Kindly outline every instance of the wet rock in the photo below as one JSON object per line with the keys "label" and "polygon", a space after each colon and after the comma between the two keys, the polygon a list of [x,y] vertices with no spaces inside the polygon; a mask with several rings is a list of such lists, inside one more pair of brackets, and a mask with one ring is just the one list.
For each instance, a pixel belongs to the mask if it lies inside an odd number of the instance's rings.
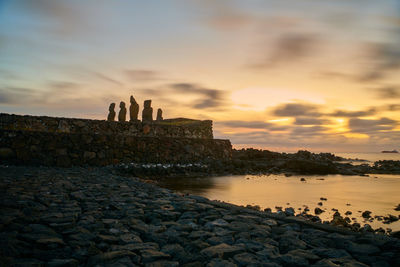
{"label": "wet rock", "polygon": [[314,209],[314,213],[317,215],[318,215],[324,212],[325,211],[321,209],[317,207],[317,208]]}
{"label": "wet rock", "polygon": [[392,237],[399,238],[400,240],[400,231],[393,231],[395,232],[391,232],[390,234]]}
{"label": "wet rock", "polygon": [[385,224],[389,224],[391,223],[399,220],[400,219],[396,216],[389,214],[389,215],[384,217],[383,219],[384,219],[383,223]]}
{"label": "wet rock", "polygon": [[369,266],[355,260],[347,259],[322,259],[312,266],[319,267],[325,267],[344,266],[362,267],[366,267]]}
{"label": "wet rock", "polygon": [[286,207],[284,213],[288,216],[294,216],[295,214],[295,210],[291,207],[287,208]]}
{"label": "wet rock", "polygon": [[367,211],[362,212],[361,216],[364,218],[370,218],[371,216],[369,215],[373,212],[367,210]]}
{"label": "wet rock", "polygon": [[311,250],[312,253],[322,258],[351,258],[351,256],[347,251],[343,249],[327,248],[316,248]]}
{"label": "wet rock", "polygon": [[365,232],[374,232],[373,228],[368,224],[366,224],[362,227],[362,231]]}
{"label": "wet rock", "polygon": [[162,260],[170,258],[170,255],[167,254],[160,251],[150,249],[146,249],[141,251],[142,262],[145,263],[152,262],[160,260]]}
{"label": "wet rock", "polygon": [[54,259],[50,261],[49,261],[46,266],[53,267],[64,267],[68,266],[69,267],[73,267],[78,266],[78,261],[75,259]]}
{"label": "wet rock", "polygon": [[287,253],[293,256],[302,258],[306,259],[311,262],[315,262],[321,259],[320,258],[320,257],[316,255],[311,251],[307,250],[298,249],[294,250],[293,250]]}
{"label": "wet rock", "polygon": [[229,225],[230,224],[226,221],[222,219],[218,219],[213,221],[205,223],[205,228],[212,229],[218,226],[219,227],[224,227]]}
{"label": "wet rock", "polygon": [[238,266],[258,266],[262,264],[262,263],[254,254],[246,253],[241,253],[234,256],[234,260]]}
{"label": "wet rock", "polygon": [[376,246],[368,244],[360,244],[350,241],[349,241],[345,243],[345,249],[351,253],[364,255],[375,254],[380,252],[380,249]]}
{"label": "wet rock", "polygon": [[200,253],[208,258],[213,258],[217,257],[225,259],[233,257],[235,255],[240,253],[244,251],[245,250],[241,247],[237,246],[233,246],[226,244],[222,244],[218,245],[207,248],[202,250]]}
{"label": "wet rock", "polygon": [[347,226],[349,222],[349,218],[348,220],[344,219],[338,211],[336,211],[333,216],[333,218],[331,222],[331,224],[335,225],[336,226]]}
{"label": "wet rock", "polygon": [[146,264],[145,267],[177,267],[179,266],[179,262],[175,261],[169,261],[161,260],[163,261],[159,261],[151,262]]}
{"label": "wet rock", "polygon": [[111,251],[113,252],[108,252],[100,254],[90,257],[88,261],[88,265],[93,266],[100,264],[100,265],[109,263],[111,261],[115,259],[124,257],[129,256],[127,257],[135,256],[137,255],[132,252],[128,251]]}
{"label": "wet rock", "polygon": [[207,267],[236,267],[237,265],[229,261],[221,259],[214,259],[210,261],[207,265]]}
{"label": "wet rock", "polygon": [[282,237],[279,242],[279,251],[282,253],[286,253],[292,250],[301,249],[305,249],[307,248],[307,244],[303,241],[297,238],[290,236],[286,237]]}
{"label": "wet rock", "polygon": [[304,259],[304,258],[289,254],[284,254],[286,255],[280,255],[276,257],[273,258],[273,262],[274,261],[283,266],[294,266],[292,267],[299,266],[309,266],[309,264],[308,260]]}

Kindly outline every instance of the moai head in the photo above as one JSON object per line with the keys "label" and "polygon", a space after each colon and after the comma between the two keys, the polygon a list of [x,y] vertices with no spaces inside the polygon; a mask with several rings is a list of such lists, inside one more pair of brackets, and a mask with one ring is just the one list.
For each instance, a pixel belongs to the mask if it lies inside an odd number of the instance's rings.
{"label": "moai head", "polygon": [[130,98],[130,103],[135,104],[137,103],[134,97],[131,95]]}
{"label": "moai head", "polygon": [[125,103],[122,101],[121,101],[119,106],[121,109],[125,108]]}
{"label": "moai head", "polygon": [[115,107],[115,103],[111,103],[109,107],[109,111],[114,111]]}
{"label": "moai head", "polygon": [[144,103],[144,108],[150,108],[151,106],[151,101],[153,100],[145,100]]}

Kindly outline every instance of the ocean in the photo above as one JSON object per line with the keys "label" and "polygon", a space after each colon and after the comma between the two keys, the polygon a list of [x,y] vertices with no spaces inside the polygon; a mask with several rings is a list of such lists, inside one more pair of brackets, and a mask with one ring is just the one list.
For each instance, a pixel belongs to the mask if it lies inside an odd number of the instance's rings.
{"label": "ocean", "polygon": [[[394,231],[400,230],[400,221],[389,224],[385,224],[377,219],[370,221],[366,220],[361,216],[362,212],[368,210],[372,212],[371,216],[385,216],[391,214],[399,217],[400,211],[393,210],[400,202],[400,175],[370,175],[366,177],[360,176],[326,175],[295,175],[288,177],[281,175],[236,175],[219,177],[168,179],[162,181],[161,186],[181,192],[204,196],[210,199],[219,200],[239,205],[259,205],[261,209],[270,208],[275,211],[275,207],[293,207],[297,212],[301,212],[306,206],[310,209],[309,213],[314,215],[314,209],[318,207],[325,211],[319,216],[323,220],[331,220],[336,208],[345,218],[345,212],[352,212],[348,217],[353,221],[362,224],[369,224],[374,228],[392,229]],[[355,158],[367,160],[371,163],[378,160],[400,160],[400,154],[368,153],[336,153],[336,155],[347,158]],[[301,182],[300,178],[305,178],[305,182]],[[326,202],[320,199],[327,198]],[[322,207],[317,203],[322,202]]]}
{"label": "ocean", "polygon": [[372,162],[372,163],[376,161],[383,160],[400,160],[400,153],[359,153],[356,152],[352,153],[334,153],[335,155],[340,156],[345,158],[358,159],[363,159]]}

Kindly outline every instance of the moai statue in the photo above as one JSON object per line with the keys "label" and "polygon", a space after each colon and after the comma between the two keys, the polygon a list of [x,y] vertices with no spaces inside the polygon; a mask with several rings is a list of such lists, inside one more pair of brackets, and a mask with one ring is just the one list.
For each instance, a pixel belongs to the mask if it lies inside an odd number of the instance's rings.
{"label": "moai statue", "polygon": [[122,122],[126,121],[126,115],[127,111],[125,105],[125,104],[122,100],[120,103],[120,109],[118,119],[121,123]]}
{"label": "moai statue", "polygon": [[142,112],[142,122],[149,122],[153,121],[153,108],[151,106],[151,100],[145,100],[144,103],[144,108]]}
{"label": "moai statue", "polygon": [[162,113],[162,109],[159,108],[157,111],[157,116],[156,120],[158,121],[162,121],[163,120]]}
{"label": "moai statue", "polygon": [[137,102],[136,101],[132,95],[130,98],[130,104],[131,102],[130,109],[130,121],[137,121],[138,119],[139,106]]}
{"label": "moai statue", "polygon": [[113,121],[115,120],[115,116],[116,114],[114,108],[115,110],[115,103],[111,103],[109,107],[109,113],[107,119],[107,121]]}

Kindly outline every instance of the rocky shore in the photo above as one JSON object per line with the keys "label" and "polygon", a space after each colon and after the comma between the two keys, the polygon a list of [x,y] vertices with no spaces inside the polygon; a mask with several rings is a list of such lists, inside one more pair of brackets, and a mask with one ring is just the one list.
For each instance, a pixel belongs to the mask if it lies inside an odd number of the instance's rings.
{"label": "rocky shore", "polygon": [[[179,177],[195,177],[225,175],[270,174],[279,174],[283,173],[289,176],[295,174],[311,175],[313,174],[324,175],[331,174],[352,175],[383,174],[400,174],[400,161],[386,160],[378,161],[372,164],[365,160],[359,159],[348,159],[336,156],[331,153],[313,153],[301,150],[296,153],[279,153],[266,150],[248,149],[243,149],[239,150],[233,149],[231,160],[218,160],[212,159],[195,162],[188,162],[180,164],[140,163],[121,164],[117,167],[121,172],[136,176],[152,178]],[[351,164],[356,161],[359,164]]]}
{"label": "rocky shore", "polygon": [[339,266],[400,266],[400,239],[381,234],[366,232],[353,232],[344,228],[314,223],[296,217],[279,215],[190,195],[181,195],[139,179],[119,175],[110,168],[61,168],[0,166],[0,192],[1,196],[0,223],[0,265],[5,266]]}

